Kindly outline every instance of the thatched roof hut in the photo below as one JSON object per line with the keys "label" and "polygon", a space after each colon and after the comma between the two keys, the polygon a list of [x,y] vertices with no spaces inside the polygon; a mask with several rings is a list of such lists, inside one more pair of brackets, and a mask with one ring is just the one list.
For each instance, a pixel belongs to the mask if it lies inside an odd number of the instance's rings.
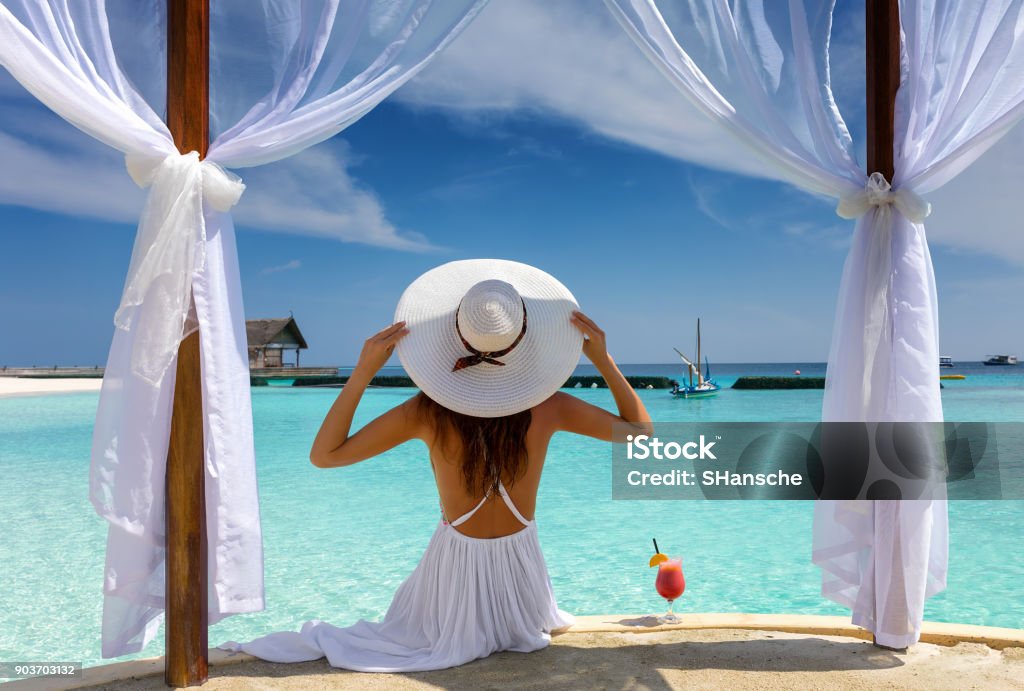
{"label": "thatched roof hut", "polygon": [[[246,325],[250,368],[299,366],[299,350],[309,348],[293,317],[279,318],[247,320]],[[286,350],[295,350],[295,360],[294,364],[284,362],[282,353]]]}

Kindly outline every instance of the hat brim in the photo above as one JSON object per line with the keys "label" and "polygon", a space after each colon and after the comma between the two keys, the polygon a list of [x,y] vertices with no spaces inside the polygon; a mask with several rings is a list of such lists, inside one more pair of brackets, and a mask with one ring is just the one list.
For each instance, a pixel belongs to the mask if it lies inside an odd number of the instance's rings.
{"label": "hat brim", "polygon": [[[395,321],[405,321],[409,332],[397,345],[396,351],[406,373],[427,396],[443,406],[459,413],[479,417],[496,417],[514,414],[538,405],[556,392],[570,377],[579,361],[584,335],[569,321],[578,304],[571,292],[555,278],[540,269],[517,262],[493,259],[476,259],[450,262],[430,270],[415,280],[402,294],[395,313]],[[455,331],[456,311],[460,301],[470,287],[485,279],[497,279],[510,283],[521,294],[528,316],[528,327],[521,342],[509,353],[499,358],[503,366],[486,362],[452,372],[456,360],[468,354]]]}

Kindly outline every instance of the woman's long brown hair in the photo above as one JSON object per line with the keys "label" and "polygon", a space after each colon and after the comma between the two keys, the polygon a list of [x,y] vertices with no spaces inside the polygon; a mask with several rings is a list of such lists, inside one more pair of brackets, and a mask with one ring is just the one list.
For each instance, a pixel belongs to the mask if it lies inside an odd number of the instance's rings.
{"label": "woman's long brown hair", "polygon": [[506,477],[511,485],[525,472],[527,464],[526,436],[532,417],[530,409],[512,415],[492,418],[470,416],[455,412],[439,404],[421,392],[416,397],[420,411],[434,424],[438,440],[447,457],[456,459],[461,467],[464,485],[468,493],[481,496],[489,492],[496,492],[500,481]]}

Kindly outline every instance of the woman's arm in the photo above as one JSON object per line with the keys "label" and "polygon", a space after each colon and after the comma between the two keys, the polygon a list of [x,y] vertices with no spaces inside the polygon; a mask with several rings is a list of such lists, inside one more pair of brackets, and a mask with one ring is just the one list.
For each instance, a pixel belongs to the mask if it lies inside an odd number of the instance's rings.
{"label": "woman's arm", "polygon": [[588,403],[572,395],[559,392],[554,398],[557,406],[558,429],[564,430],[608,441],[615,441],[615,429],[617,425],[634,434],[653,434],[653,428],[649,414],[638,395],[622,374],[607,351],[605,334],[592,320],[581,312],[575,311],[571,320],[585,335],[583,352],[593,363],[607,383],[615,401],[619,414],[615,415],[601,408]]}
{"label": "woman's arm", "polygon": [[367,386],[393,352],[396,343],[409,332],[404,322],[398,322],[368,339],[365,343],[356,367],[326,416],[311,448],[310,459],[314,466],[325,468],[347,466],[379,454],[418,435],[419,428],[410,401],[395,407],[376,418],[350,437],[349,433],[356,408]]}

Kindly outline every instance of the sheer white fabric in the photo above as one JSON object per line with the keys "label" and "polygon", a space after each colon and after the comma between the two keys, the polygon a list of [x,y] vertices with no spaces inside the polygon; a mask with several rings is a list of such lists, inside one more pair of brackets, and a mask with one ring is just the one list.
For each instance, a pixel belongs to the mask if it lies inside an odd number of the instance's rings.
{"label": "sheer white fabric", "polygon": [[[218,134],[203,163],[195,153],[180,155],[157,111],[164,75],[152,40],[166,35],[159,2],[119,4],[116,12],[103,1],[70,3],[59,0],[4,0],[0,8],[0,64],[45,105],[83,131],[123,153],[134,180],[151,188],[141,217],[108,358],[93,437],[90,495],[98,514],[110,522],[104,588],[102,655],[107,658],[141,650],[156,633],[164,608],[164,478],[177,346],[194,329],[200,329],[204,416],[209,580],[208,621],[263,608],[263,559],[254,456],[245,323],[233,227],[228,211],[245,189],[239,179],[222,168],[258,165],[285,158],[340,132],[418,72],[473,18],[487,0],[455,0],[439,4],[426,0],[263,0],[259,14],[249,2],[214,1],[211,31],[213,122],[224,122],[230,99],[217,100],[217,93],[251,99],[239,121]],[[235,80],[221,68],[227,60],[218,47],[243,44],[262,58],[266,74]],[[134,48],[112,37],[111,27],[123,22],[125,14],[140,19]],[[261,26],[263,43],[228,29],[247,22]],[[148,101],[125,72],[144,85]]]}
{"label": "sheer white fabric", "polygon": [[[675,2],[648,0],[605,0],[618,21],[669,81],[723,129],[732,133],[761,159],[766,176],[839,199],[838,213],[858,217],[840,285],[822,416],[824,421],[942,421],[942,409],[936,372],[938,357],[937,294],[922,220],[930,209],[917,195],[932,191],[964,169],[1024,116],[1024,41],[1021,0],[972,3],[930,0],[901,1],[904,46],[896,115],[895,174],[891,185],[857,166],[850,137],[831,93],[828,50],[833,3],[792,0],[787,4],[756,0]],[[823,595],[853,609],[853,621],[872,630],[881,644],[902,647],[918,640],[925,599],[945,588],[948,530],[945,501],[817,502],[813,561],[823,569]]]}

